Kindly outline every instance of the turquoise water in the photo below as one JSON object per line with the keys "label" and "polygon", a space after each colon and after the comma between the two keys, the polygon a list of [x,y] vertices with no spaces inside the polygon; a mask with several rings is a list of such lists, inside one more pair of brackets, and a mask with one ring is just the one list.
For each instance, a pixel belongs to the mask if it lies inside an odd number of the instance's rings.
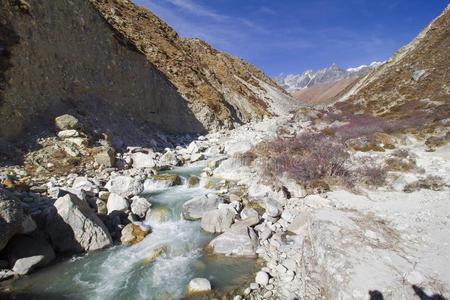
{"label": "turquoise water", "polygon": [[[203,231],[200,227],[200,222],[185,221],[181,216],[181,209],[184,202],[195,197],[212,191],[201,188],[188,188],[184,186],[177,186],[151,193],[152,210],[166,210],[167,218],[163,223],[150,223],[153,232],[140,243],[129,247],[117,246],[106,250],[65,261],[43,269],[19,280],[10,281],[3,284],[11,291],[10,295],[17,295],[18,299],[158,299],[176,299],[185,296],[186,287],[191,278],[204,277],[210,280],[215,291],[222,294],[242,286],[256,270],[255,260],[205,255],[203,249],[214,236]],[[174,173],[187,177],[191,174],[199,174],[201,167],[177,168]],[[154,260],[149,259],[154,253],[164,248],[163,253]]]}

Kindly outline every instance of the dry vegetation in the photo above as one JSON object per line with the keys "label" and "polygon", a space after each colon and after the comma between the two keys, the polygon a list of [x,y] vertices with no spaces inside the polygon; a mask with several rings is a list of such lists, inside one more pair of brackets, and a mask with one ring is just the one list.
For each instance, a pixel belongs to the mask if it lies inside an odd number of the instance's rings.
{"label": "dry vegetation", "polygon": [[285,176],[294,180],[309,190],[316,190],[321,191],[328,190],[330,185],[338,185],[350,188],[354,187],[356,183],[371,186],[379,186],[385,183],[386,170],[372,161],[366,160],[353,163],[348,148],[342,138],[326,135],[320,132],[306,132],[296,136],[279,136],[273,140],[261,143],[251,150],[237,156],[242,164],[249,165],[257,163],[261,165],[266,181],[276,183],[278,178]]}

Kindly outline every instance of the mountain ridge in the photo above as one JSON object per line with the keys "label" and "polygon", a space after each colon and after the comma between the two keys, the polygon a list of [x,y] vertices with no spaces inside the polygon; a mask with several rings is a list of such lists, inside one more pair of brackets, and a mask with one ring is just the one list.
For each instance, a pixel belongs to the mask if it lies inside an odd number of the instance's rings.
{"label": "mountain ridge", "polygon": [[327,84],[354,77],[360,77],[368,74],[370,70],[382,64],[382,62],[373,62],[368,65],[362,65],[357,67],[344,69],[334,63],[330,66],[316,71],[309,69],[299,74],[289,74],[285,76],[280,75],[274,78],[277,83],[288,91],[293,93],[303,89],[312,87],[319,84]]}

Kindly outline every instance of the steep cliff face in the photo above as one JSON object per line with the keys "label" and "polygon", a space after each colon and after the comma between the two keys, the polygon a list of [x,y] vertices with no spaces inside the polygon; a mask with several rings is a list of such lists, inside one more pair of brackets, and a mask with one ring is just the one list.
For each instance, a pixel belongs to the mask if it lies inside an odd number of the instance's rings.
{"label": "steep cliff face", "polygon": [[287,93],[268,77],[254,67],[236,58],[216,50],[200,40],[180,38],[175,31],[151,12],[126,0],[90,0],[112,27],[123,35],[143,53],[147,59],[166,75],[188,102],[190,108],[203,125],[209,129],[214,129],[220,127],[232,127],[234,123],[242,123],[268,115],[283,113],[293,108],[293,103]]}
{"label": "steep cliff face", "polygon": [[189,110],[186,102],[169,80],[136,49],[134,45],[128,43],[105,22],[88,0],[72,0],[46,1],[30,0],[29,2],[0,0],[1,35],[0,94],[0,138],[12,139],[20,136],[27,132],[48,128],[56,115],[70,111],[85,119],[86,124],[117,139],[128,140],[148,140],[148,134],[157,130],[168,132],[202,132],[203,127]]}
{"label": "steep cliff face", "polygon": [[205,43],[197,40],[179,38],[176,32],[150,12],[125,0],[22,0],[18,1],[0,0],[0,118],[2,122],[0,129],[0,147],[4,140],[24,139],[24,134],[35,135],[50,131],[54,117],[67,112],[77,115],[87,126],[120,142],[131,143],[151,141],[153,133],[161,131],[171,133],[201,133],[208,129],[227,127],[287,111],[293,106],[287,93],[261,72],[241,60],[215,50]]}
{"label": "steep cliff face", "polygon": [[449,126],[450,108],[450,5],[445,11],[421,32],[412,42],[401,49],[384,64],[347,88],[342,94],[338,96],[339,102],[335,104],[336,109],[346,112],[367,113],[393,120],[402,121],[405,125],[428,127],[431,131],[435,128],[444,128]]}

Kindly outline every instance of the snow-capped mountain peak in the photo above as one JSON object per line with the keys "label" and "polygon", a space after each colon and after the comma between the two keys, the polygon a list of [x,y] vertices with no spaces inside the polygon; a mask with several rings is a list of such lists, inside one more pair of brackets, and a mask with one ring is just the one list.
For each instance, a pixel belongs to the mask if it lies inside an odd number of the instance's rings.
{"label": "snow-capped mountain peak", "polygon": [[369,65],[362,65],[358,67],[345,69],[340,68],[337,64],[333,63],[330,67],[326,68],[316,71],[311,70],[307,70],[301,74],[295,74],[281,75],[275,78],[275,81],[288,91],[293,92],[319,84],[331,83],[343,79],[366,75],[369,71],[369,70],[378,66],[383,63],[377,62],[373,62]]}

